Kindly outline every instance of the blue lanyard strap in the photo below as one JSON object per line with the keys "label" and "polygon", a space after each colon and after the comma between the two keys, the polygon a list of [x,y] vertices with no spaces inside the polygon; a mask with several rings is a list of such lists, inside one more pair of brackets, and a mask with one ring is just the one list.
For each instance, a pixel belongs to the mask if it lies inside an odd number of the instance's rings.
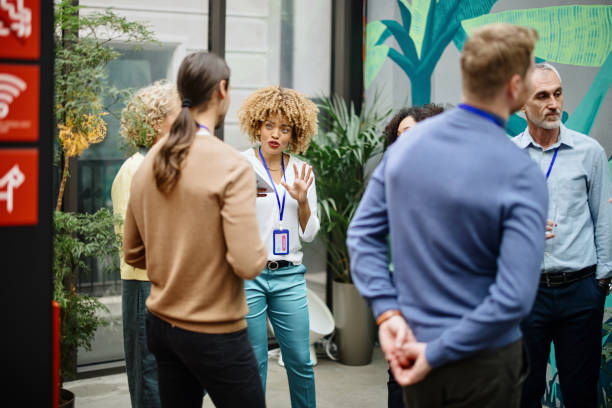
{"label": "blue lanyard strap", "polygon": [[[276,186],[272,178],[269,170],[261,151],[261,146],[259,149],[259,154],[265,169],[273,186],[279,208],[280,217],[280,221],[284,220],[283,219],[284,210],[285,206],[286,190],[284,190],[283,194],[282,205],[277,191]],[[281,163],[283,172],[282,175],[286,183],[285,171],[283,155],[281,152]]]}
{"label": "blue lanyard strap", "polygon": [[460,108],[473,113],[491,121],[503,129],[505,129],[506,124],[504,119],[498,116],[486,111],[482,110],[470,105],[463,103],[456,105]]}
{"label": "blue lanyard strap", "polygon": [[203,129],[207,131],[209,135],[212,135],[209,128],[205,125],[201,124],[198,124],[198,127],[201,129]]}
{"label": "blue lanyard strap", "polygon": [[546,179],[548,179],[554,164],[556,159],[559,148],[560,147],[557,147],[554,152],[553,157],[549,166],[548,170],[546,174]]}

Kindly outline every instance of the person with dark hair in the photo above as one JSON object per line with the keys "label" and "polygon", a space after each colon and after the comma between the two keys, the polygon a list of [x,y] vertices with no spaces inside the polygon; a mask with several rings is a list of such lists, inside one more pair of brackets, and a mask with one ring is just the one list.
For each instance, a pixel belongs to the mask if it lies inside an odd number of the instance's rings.
{"label": "person with dark hair", "polygon": [[383,132],[385,137],[387,146],[392,145],[404,131],[414,126],[418,122],[443,112],[445,111],[443,106],[432,103],[421,106],[415,106],[408,108],[402,108],[388,123]]}
{"label": "person with dark hair", "polygon": [[418,122],[438,114],[444,112],[444,107],[432,103],[421,106],[415,106],[408,108],[402,108],[389,122],[383,131],[386,141],[387,146],[392,145],[404,131],[414,126]]}
{"label": "person with dark hair", "polygon": [[[537,165],[508,138],[505,131],[506,121],[527,99],[531,87],[537,31],[508,23],[487,24],[473,32],[464,44],[461,59],[463,102],[458,106],[417,125],[392,145],[374,172],[348,229],[347,242],[354,285],[371,305],[376,320],[381,347],[397,382],[402,385],[405,405],[411,407],[519,407],[522,383],[527,367],[521,339],[520,321],[529,313],[536,295],[544,246],[548,198],[545,179]],[[389,251],[394,265],[393,276],[388,272]],[[386,235],[391,237],[390,252]]]}
{"label": "person with dark hair", "polygon": [[302,241],[311,243],[319,230],[320,225],[317,213],[316,187],[311,167],[295,156],[307,150],[311,137],[317,132],[317,117],[318,109],[314,103],[296,90],[274,86],[268,86],[256,90],[244,100],[238,113],[242,131],[248,134],[250,140],[256,146],[243,152],[256,173],[259,185],[256,207],[260,235],[268,250],[268,261],[265,268],[257,278],[245,284],[249,312],[247,316],[248,332],[259,366],[260,377],[265,392],[268,360],[267,316],[270,321],[279,344],[288,379],[291,403],[292,408],[311,408],[316,406],[315,380],[310,352],[308,299],[305,277],[306,269],[302,262]]}
{"label": "person with dark hair", "polygon": [[247,159],[213,135],[212,131],[222,123],[229,105],[229,68],[223,59],[211,53],[199,52],[186,56],[178,71],[177,88],[182,104],[182,108],[169,133],[153,146],[134,175],[125,220],[123,250],[126,263],[146,270],[151,283],[150,294],[146,301],[148,312],[146,323],[148,345],[157,362],[161,407],[201,407],[205,389],[217,407],[265,407],[265,399],[254,354],[248,339],[245,317],[248,311],[244,291],[244,279],[254,279],[266,265],[267,252],[259,236],[255,208],[255,176]]}

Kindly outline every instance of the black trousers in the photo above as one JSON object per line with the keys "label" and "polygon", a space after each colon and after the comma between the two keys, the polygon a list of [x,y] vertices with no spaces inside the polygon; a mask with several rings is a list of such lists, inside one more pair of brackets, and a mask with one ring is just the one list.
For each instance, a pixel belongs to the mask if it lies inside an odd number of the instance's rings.
{"label": "black trousers", "polygon": [[224,334],[207,334],[194,332],[174,327],[148,312],[146,324],[148,344],[157,361],[160,396],[162,408],[201,408],[205,389],[207,390],[215,406],[219,408],[251,407],[256,408],[265,407],[265,399],[254,354],[245,329],[237,332]]}
{"label": "black trousers", "polygon": [[519,340],[504,347],[496,349],[483,351],[469,358],[448,364],[434,369],[421,381],[415,384],[404,388],[404,402],[406,408],[436,408],[440,407],[455,408],[514,408],[519,407],[522,384],[527,374],[528,366],[526,355],[523,350],[522,341]]}
{"label": "black trousers", "polygon": [[541,407],[546,384],[546,369],[552,341],[555,346],[555,356],[564,406],[568,408],[591,408],[597,406],[597,387],[601,358],[601,335],[605,294],[605,290],[599,286],[595,278],[591,276],[563,286],[548,288],[540,286],[533,309],[521,325],[532,368],[524,386],[522,404],[522,408]]}

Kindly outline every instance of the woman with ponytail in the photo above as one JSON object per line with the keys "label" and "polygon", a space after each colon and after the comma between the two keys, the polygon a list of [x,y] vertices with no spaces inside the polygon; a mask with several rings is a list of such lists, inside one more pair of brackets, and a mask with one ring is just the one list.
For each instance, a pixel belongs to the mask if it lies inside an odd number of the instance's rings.
{"label": "woman with ponytail", "polygon": [[244,291],[244,279],[253,279],[259,274],[266,262],[266,250],[259,236],[255,210],[255,177],[247,159],[213,135],[213,130],[222,124],[229,105],[229,68],[223,59],[205,52],[189,54],[179,68],[177,87],[181,102],[181,110],[168,133],[149,152],[133,178],[125,222],[123,251],[126,263],[146,270],[151,283],[150,294],[146,302],[148,312],[146,324],[148,347],[157,360],[161,407],[201,407],[205,388],[216,407],[265,407],[265,401],[254,355],[248,339],[245,319],[247,308]]}
{"label": "woman with ponytail", "polygon": [[[132,177],[144,159],[147,152],[161,137],[168,133],[180,109],[180,102],[175,84],[164,81],[158,81],[153,84],[139,90],[122,110],[120,133],[130,147],[137,151],[123,163],[112,184],[111,195],[114,213],[124,219],[127,207]],[[147,347],[145,326],[146,316],[146,308],[144,303],[149,294],[151,286],[146,271],[126,264],[121,256],[120,268],[122,283],[122,310],[124,354],[131,403],[133,408],[160,408],[156,362],[154,357]],[[115,227],[118,234],[122,235],[123,223],[118,221]]]}

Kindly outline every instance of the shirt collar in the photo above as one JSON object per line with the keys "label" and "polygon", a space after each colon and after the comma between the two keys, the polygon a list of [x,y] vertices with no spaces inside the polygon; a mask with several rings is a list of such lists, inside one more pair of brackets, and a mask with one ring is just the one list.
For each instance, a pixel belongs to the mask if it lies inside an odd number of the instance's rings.
{"label": "shirt collar", "polygon": [[[553,149],[558,147],[563,144],[570,148],[574,148],[574,141],[570,130],[566,128],[563,124],[561,124],[559,137],[556,143],[548,147],[547,150]],[[517,137],[521,137],[517,143],[520,148],[525,148],[531,145],[531,146],[536,147],[541,149],[541,146],[532,139],[534,138],[530,135],[528,127]]]}

